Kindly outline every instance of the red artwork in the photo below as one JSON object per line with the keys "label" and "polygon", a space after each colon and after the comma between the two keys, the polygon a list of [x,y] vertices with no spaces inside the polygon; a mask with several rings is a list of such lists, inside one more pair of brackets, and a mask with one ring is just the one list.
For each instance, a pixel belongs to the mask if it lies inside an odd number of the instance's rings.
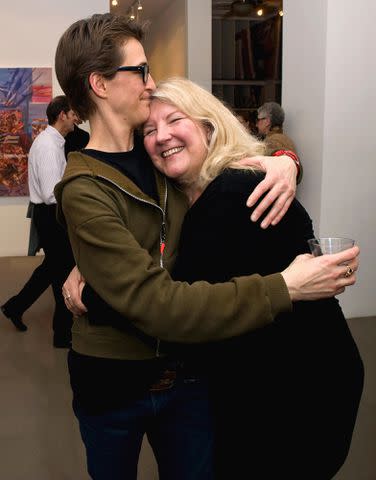
{"label": "red artwork", "polygon": [[0,196],[24,196],[29,195],[27,181],[27,167],[28,153],[33,140],[47,125],[46,108],[52,97],[52,73],[51,68],[0,68]]}

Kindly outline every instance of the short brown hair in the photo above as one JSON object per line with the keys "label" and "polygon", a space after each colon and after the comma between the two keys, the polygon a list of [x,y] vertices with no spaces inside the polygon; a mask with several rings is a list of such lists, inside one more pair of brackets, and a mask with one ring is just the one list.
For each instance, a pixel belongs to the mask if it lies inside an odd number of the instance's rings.
{"label": "short brown hair", "polygon": [[128,38],[134,38],[141,42],[143,38],[144,30],[142,26],[124,16],[107,13],[105,14],[95,14],[88,18],[77,21],[66,30],[59,41],[55,56],[55,68],[57,77],[61,87],[68,97],[72,107],[82,120],[87,120],[89,115],[97,109],[95,103],[90,96],[89,75],[95,71],[107,78],[112,78],[123,60],[120,48]]}
{"label": "short brown hair", "polygon": [[59,116],[62,111],[67,114],[71,109],[70,105],[66,96],[62,95],[53,98],[47,106],[46,113],[49,125],[54,125],[57,121]]}

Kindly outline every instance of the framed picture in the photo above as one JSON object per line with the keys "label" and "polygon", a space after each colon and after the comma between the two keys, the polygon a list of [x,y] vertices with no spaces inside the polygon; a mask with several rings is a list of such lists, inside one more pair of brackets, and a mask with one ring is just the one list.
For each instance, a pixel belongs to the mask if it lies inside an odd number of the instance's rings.
{"label": "framed picture", "polygon": [[47,125],[46,110],[48,104],[52,98],[52,68],[0,68],[0,196],[28,196],[27,167],[28,153],[33,140]]}

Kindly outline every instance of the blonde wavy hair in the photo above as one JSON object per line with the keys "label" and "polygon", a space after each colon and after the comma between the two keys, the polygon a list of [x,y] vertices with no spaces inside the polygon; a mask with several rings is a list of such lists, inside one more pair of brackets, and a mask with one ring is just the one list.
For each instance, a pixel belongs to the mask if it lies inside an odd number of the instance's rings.
{"label": "blonde wavy hair", "polygon": [[190,80],[179,77],[173,77],[158,83],[156,90],[152,93],[152,98],[175,106],[194,121],[200,123],[211,132],[206,146],[208,153],[202,167],[198,181],[199,185],[204,187],[227,168],[251,169],[235,164],[241,159],[246,157],[265,154],[265,145],[250,134],[229,109],[213,95]]}

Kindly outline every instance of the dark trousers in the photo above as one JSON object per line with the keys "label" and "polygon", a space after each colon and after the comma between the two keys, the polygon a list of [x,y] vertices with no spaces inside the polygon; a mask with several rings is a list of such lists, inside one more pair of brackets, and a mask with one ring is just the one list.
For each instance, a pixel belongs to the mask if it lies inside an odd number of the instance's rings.
{"label": "dark trousers", "polygon": [[51,279],[46,260],[45,258],[40,265],[36,268],[29,279],[19,293],[8,300],[3,306],[6,310],[7,315],[11,317],[22,316],[25,311],[38,299],[51,284]]}
{"label": "dark trousers", "polygon": [[86,448],[88,471],[93,480],[136,480],[138,459],[144,434],[146,433],[158,464],[159,478],[163,480],[213,480],[212,463],[213,434],[208,399],[207,383],[203,380],[178,375],[175,385],[167,390],[155,392],[146,392],[138,397],[124,401],[124,406],[94,414],[86,411],[74,402],[74,410],[79,422],[81,435]]}
{"label": "dark trousers", "polygon": [[71,269],[73,268],[74,261],[68,237],[66,232],[56,219],[56,205],[37,204],[34,208],[34,221],[39,237],[41,246],[45,253],[45,258],[42,264],[36,270],[21,292],[23,296],[28,299],[23,303],[30,306],[47,287],[47,281],[51,284],[55,300],[55,309],[53,317],[54,340],[66,340],[71,338],[72,314],[66,309],[62,293],[62,286]]}

